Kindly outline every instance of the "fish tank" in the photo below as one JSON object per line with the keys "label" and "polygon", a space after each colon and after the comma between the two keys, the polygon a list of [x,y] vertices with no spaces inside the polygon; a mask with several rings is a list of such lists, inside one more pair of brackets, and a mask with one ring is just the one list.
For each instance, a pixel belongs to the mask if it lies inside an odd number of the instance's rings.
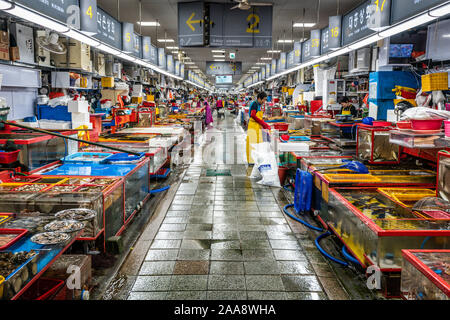
{"label": "fish tank", "polygon": [[438,168],[437,191],[437,196],[445,200],[450,201],[450,154],[442,151],[438,153]]}
{"label": "fish tank", "polygon": [[401,289],[402,297],[407,300],[450,300],[450,250],[402,250],[403,260],[401,278]]}
{"label": "fish tank", "polygon": [[[335,120],[328,117],[309,116],[305,116],[304,123],[305,132],[307,135],[316,136],[331,134],[335,133],[336,132],[336,128],[329,124],[329,122],[334,122]],[[339,138],[339,134],[338,132],[338,136]]]}
{"label": "fish tank", "polygon": [[367,128],[369,127],[358,126],[357,135],[357,155],[360,160],[365,161],[371,164],[389,164],[387,163],[398,164],[400,161],[400,149],[399,145],[390,143],[390,129],[386,128]]}
{"label": "fish tank", "polygon": [[402,264],[401,249],[445,249],[450,248],[450,220],[441,219],[437,220],[424,218],[418,213],[386,196],[376,188],[338,188],[329,190],[327,204],[322,206],[320,217],[342,240],[363,266],[375,264],[383,271],[400,271]]}

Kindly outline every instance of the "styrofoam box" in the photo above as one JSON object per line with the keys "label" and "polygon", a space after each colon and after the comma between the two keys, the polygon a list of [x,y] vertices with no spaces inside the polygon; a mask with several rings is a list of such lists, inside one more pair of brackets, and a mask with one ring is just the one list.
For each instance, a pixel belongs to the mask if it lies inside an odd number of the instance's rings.
{"label": "styrofoam box", "polygon": [[68,111],[72,113],[88,113],[89,106],[88,101],[69,101],[68,106]]}
{"label": "styrofoam box", "polygon": [[93,129],[93,127],[92,123],[88,122],[87,123],[79,122],[72,122],[72,129],[76,129],[80,127],[81,126],[87,126],[88,129]]}
{"label": "styrofoam box", "polygon": [[89,123],[90,121],[90,114],[88,113],[84,113],[72,112],[71,115],[72,122],[85,123]]}
{"label": "styrofoam box", "polygon": [[280,143],[279,146],[279,151],[282,152],[294,152],[296,151],[301,152],[305,152],[309,151],[309,145],[305,143],[299,142],[288,142],[286,143]]}
{"label": "styrofoam box", "polygon": [[43,119],[39,120],[39,127],[42,129],[60,129],[58,130],[65,129],[71,129],[71,122],[67,121],[66,121],[46,120]]}
{"label": "styrofoam box", "polygon": [[170,148],[173,144],[173,143],[170,138],[154,138],[149,140],[149,146],[152,147],[161,147]]}

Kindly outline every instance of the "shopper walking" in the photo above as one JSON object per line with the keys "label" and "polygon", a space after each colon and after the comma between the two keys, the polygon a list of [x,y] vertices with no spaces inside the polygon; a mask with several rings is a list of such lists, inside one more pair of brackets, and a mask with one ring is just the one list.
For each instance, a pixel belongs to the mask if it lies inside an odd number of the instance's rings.
{"label": "shopper walking", "polygon": [[212,111],[210,106],[209,103],[202,98],[200,100],[202,105],[204,106],[202,109],[202,113],[204,110],[205,114],[205,123],[207,128],[210,128],[211,123],[213,123],[214,119],[213,121]]}
{"label": "shopper walking", "polygon": [[267,94],[264,92],[262,92],[257,95],[257,100],[253,101],[249,109],[249,113],[250,117],[247,132],[247,144],[246,148],[247,158],[248,164],[254,164],[254,160],[251,156],[251,144],[263,143],[262,133],[262,129],[270,130],[270,126],[262,120],[263,114],[261,109],[262,105],[266,102],[267,98]]}

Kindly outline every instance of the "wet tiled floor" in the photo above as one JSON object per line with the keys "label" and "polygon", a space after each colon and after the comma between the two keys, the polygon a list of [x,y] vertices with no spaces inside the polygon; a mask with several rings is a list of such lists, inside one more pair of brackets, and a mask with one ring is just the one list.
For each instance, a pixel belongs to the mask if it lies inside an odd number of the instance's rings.
{"label": "wet tiled floor", "polygon": [[[188,169],[156,236],[149,248],[128,298],[148,300],[165,299],[192,300],[219,299],[236,300],[273,300],[343,299],[347,298],[330,267],[317,251],[303,227],[285,217],[281,209],[286,202],[280,189],[262,186],[248,178],[249,168],[242,159],[225,165],[224,146],[244,145],[245,133],[229,118],[208,132],[217,142],[215,148],[215,161],[206,164],[197,153],[192,165]],[[206,169],[231,169],[232,176],[206,177]],[[326,283],[331,288],[325,288],[322,283]],[[334,293],[329,297],[327,292]]]}

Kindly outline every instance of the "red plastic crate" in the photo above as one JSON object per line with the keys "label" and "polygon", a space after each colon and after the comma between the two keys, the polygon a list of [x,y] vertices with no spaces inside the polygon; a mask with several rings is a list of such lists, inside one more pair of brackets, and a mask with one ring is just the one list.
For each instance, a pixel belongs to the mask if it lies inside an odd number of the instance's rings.
{"label": "red plastic crate", "polygon": [[65,300],[66,296],[66,288],[64,280],[45,278],[38,278],[22,295],[20,300]]}
{"label": "red plastic crate", "polygon": [[14,162],[17,161],[17,160],[20,150],[15,150],[17,151],[9,152],[0,152],[0,164],[9,164]]}
{"label": "red plastic crate", "polygon": [[1,247],[0,246],[0,251],[8,248],[15,243],[21,238],[29,231],[25,229],[0,229],[0,234],[17,234],[17,236],[13,238],[5,245]]}

